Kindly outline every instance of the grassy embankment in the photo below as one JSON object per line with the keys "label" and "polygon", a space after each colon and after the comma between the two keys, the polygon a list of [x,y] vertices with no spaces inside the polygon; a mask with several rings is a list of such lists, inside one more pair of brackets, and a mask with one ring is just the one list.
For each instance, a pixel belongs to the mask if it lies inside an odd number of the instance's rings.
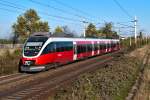
{"label": "grassy embankment", "polygon": [[5,75],[15,73],[19,70],[16,69],[18,69],[18,65],[20,56],[20,50],[15,50],[1,49],[1,53],[2,53],[0,56],[0,75]]}
{"label": "grassy embankment", "polygon": [[141,86],[140,84],[139,90],[136,94],[134,98],[134,100],[150,100],[150,59],[148,65],[146,68],[145,68],[143,76],[141,82],[142,80]]}
{"label": "grassy embankment", "polygon": [[137,77],[140,71],[140,66],[147,47],[145,47],[134,51],[119,58],[116,58],[115,61],[110,62],[107,66],[98,70],[94,72],[88,73],[86,73],[80,76],[76,81],[71,84],[73,85],[63,88],[59,89],[54,96],[51,96],[50,99],[59,100],[124,100],[127,96]]}

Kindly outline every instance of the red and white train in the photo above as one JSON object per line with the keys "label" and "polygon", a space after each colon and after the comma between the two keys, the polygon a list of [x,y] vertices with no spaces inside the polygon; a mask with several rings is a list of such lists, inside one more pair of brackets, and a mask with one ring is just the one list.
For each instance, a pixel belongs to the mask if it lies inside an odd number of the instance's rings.
{"label": "red and white train", "polygon": [[19,71],[22,72],[28,72],[41,71],[49,69],[50,67],[54,67],[56,65],[64,64],[78,60],[94,56],[112,52],[116,51],[120,49],[120,44],[118,39],[99,39],[81,38],[74,38],[56,37],[52,37],[48,35],[37,34],[33,34],[33,35],[29,37],[24,46],[23,50],[23,54],[19,64]]}

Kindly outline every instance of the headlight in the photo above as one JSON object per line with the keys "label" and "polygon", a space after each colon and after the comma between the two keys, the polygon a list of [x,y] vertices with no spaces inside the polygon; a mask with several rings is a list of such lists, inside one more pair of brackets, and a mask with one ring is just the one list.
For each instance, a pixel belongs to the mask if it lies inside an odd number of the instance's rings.
{"label": "headlight", "polygon": [[25,61],[24,65],[29,66],[30,66],[35,64],[35,61]]}

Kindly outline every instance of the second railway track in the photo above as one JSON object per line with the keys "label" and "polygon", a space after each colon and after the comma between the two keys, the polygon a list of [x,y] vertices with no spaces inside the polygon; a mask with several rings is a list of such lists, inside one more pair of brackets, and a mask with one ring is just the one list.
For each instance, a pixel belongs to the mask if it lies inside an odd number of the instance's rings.
{"label": "second railway track", "polygon": [[[60,67],[56,69],[53,69],[49,71],[35,74],[19,74],[23,76],[15,76],[19,78],[15,78],[14,76],[14,79],[6,79],[8,81],[3,80],[2,84],[0,81],[1,86],[0,89],[0,98],[3,100],[12,99],[16,100],[15,99],[23,100],[21,99],[38,99],[42,97],[43,98],[43,95],[48,95],[50,92],[56,89],[62,85],[66,82],[71,80],[75,78],[79,75],[86,72],[94,70],[98,68],[105,63],[113,59],[116,54],[118,54],[118,52],[115,53],[109,54],[108,54],[96,57],[86,60],[71,64]],[[4,83],[6,84],[3,84]],[[47,96],[44,96],[45,97]]]}

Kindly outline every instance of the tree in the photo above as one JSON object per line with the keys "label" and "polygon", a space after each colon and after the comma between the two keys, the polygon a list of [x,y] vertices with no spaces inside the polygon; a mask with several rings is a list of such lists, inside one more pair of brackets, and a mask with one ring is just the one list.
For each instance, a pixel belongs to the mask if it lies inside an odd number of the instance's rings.
{"label": "tree", "polygon": [[17,36],[22,35],[22,36],[26,35],[26,21],[24,17],[23,16],[19,16],[17,19],[17,23],[15,23],[12,27],[15,34],[15,36]]}
{"label": "tree", "polygon": [[30,9],[28,10],[22,15],[21,15],[17,18],[17,22],[13,24],[15,25],[12,26],[13,30],[13,34],[14,33],[16,37],[16,33],[18,37],[22,38],[27,37],[31,34],[35,32],[49,32],[49,27],[48,22],[44,22],[40,21],[40,18],[37,13],[34,9]]}
{"label": "tree", "polygon": [[86,37],[96,37],[97,35],[97,31],[95,25],[94,25],[91,23],[90,23],[87,28],[86,31]]}
{"label": "tree", "polygon": [[62,33],[63,32],[63,28],[62,28],[59,26],[58,25],[55,29],[55,32],[53,33]]}
{"label": "tree", "polygon": [[24,17],[26,21],[26,25],[28,34],[30,34],[37,31],[39,27],[38,26],[39,22],[37,22],[41,19],[40,18],[35,10],[31,9],[27,10],[24,14]]}
{"label": "tree", "polygon": [[110,38],[112,35],[112,23],[105,23],[105,25],[102,29],[102,35],[106,37],[106,38]]}
{"label": "tree", "polygon": [[107,38],[117,38],[120,37],[116,34],[118,33],[112,30],[113,24],[111,23],[105,23],[105,26],[100,29],[101,33],[101,36]]}
{"label": "tree", "polygon": [[49,27],[48,22],[45,22],[39,21],[38,26],[39,27],[37,31],[40,32],[49,32]]}

